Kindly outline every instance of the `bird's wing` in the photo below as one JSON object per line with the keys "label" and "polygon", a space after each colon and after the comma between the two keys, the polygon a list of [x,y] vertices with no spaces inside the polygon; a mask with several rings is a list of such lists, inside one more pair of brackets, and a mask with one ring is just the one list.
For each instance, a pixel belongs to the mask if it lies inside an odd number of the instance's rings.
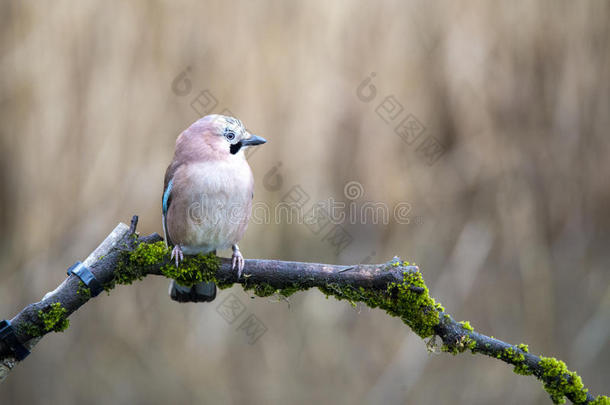
{"label": "bird's wing", "polygon": [[173,242],[171,241],[167,226],[167,215],[172,199],[173,178],[175,173],[180,164],[174,160],[167,168],[165,176],[163,193],[162,198],[162,221],[165,241],[167,246],[172,246]]}
{"label": "bird's wing", "polygon": [[166,218],[170,202],[171,204],[171,192],[173,183],[173,179],[171,179],[167,185],[163,194],[162,205],[162,221],[165,241],[167,246],[173,245],[169,237],[167,226]]}

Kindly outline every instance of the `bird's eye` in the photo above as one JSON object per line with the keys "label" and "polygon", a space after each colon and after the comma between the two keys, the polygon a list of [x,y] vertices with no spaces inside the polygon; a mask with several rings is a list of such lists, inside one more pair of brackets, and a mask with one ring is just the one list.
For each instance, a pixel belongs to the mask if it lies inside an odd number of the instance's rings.
{"label": "bird's eye", "polygon": [[231,141],[235,139],[235,134],[234,132],[228,131],[229,132],[225,133],[225,136],[227,140]]}

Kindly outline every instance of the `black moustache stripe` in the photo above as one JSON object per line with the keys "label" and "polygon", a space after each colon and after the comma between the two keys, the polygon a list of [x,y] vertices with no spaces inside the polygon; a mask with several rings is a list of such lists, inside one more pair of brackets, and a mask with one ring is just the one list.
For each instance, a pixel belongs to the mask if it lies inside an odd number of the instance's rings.
{"label": "black moustache stripe", "polygon": [[230,148],[230,152],[231,154],[235,154],[238,153],[242,146],[242,142],[240,140],[239,142],[235,144],[231,144]]}

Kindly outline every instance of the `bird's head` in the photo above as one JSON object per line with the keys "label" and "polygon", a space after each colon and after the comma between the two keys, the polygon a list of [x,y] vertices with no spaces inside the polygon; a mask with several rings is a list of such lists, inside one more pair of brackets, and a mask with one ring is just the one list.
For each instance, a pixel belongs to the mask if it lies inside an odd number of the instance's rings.
{"label": "bird's head", "polygon": [[188,153],[192,153],[198,150],[202,153],[206,154],[213,153],[219,157],[224,157],[230,155],[244,156],[242,152],[245,148],[266,143],[265,139],[250,133],[240,120],[229,116],[214,114],[204,117],[192,124],[186,131],[182,133],[177,142],[177,149],[188,149]]}

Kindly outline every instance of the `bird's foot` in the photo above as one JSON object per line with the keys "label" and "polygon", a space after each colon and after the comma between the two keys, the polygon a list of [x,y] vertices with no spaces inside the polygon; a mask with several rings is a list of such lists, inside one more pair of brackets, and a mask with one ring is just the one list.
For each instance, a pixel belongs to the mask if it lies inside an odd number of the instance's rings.
{"label": "bird's foot", "polygon": [[241,278],[244,266],[244,259],[237,245],[233,245],[232,248],[233,252],[232,257],[232,270],[236,270],[234,269],[237,268],[237,279]]}
{"label": "bird's foot", "polygon": [[177,268],[178,267],[180,262],[184,260],[184,256],[182,251],[180,247],[180,245],[175,245],[171,253],[171,257],[170,260],[175,258],[175,263]]}

